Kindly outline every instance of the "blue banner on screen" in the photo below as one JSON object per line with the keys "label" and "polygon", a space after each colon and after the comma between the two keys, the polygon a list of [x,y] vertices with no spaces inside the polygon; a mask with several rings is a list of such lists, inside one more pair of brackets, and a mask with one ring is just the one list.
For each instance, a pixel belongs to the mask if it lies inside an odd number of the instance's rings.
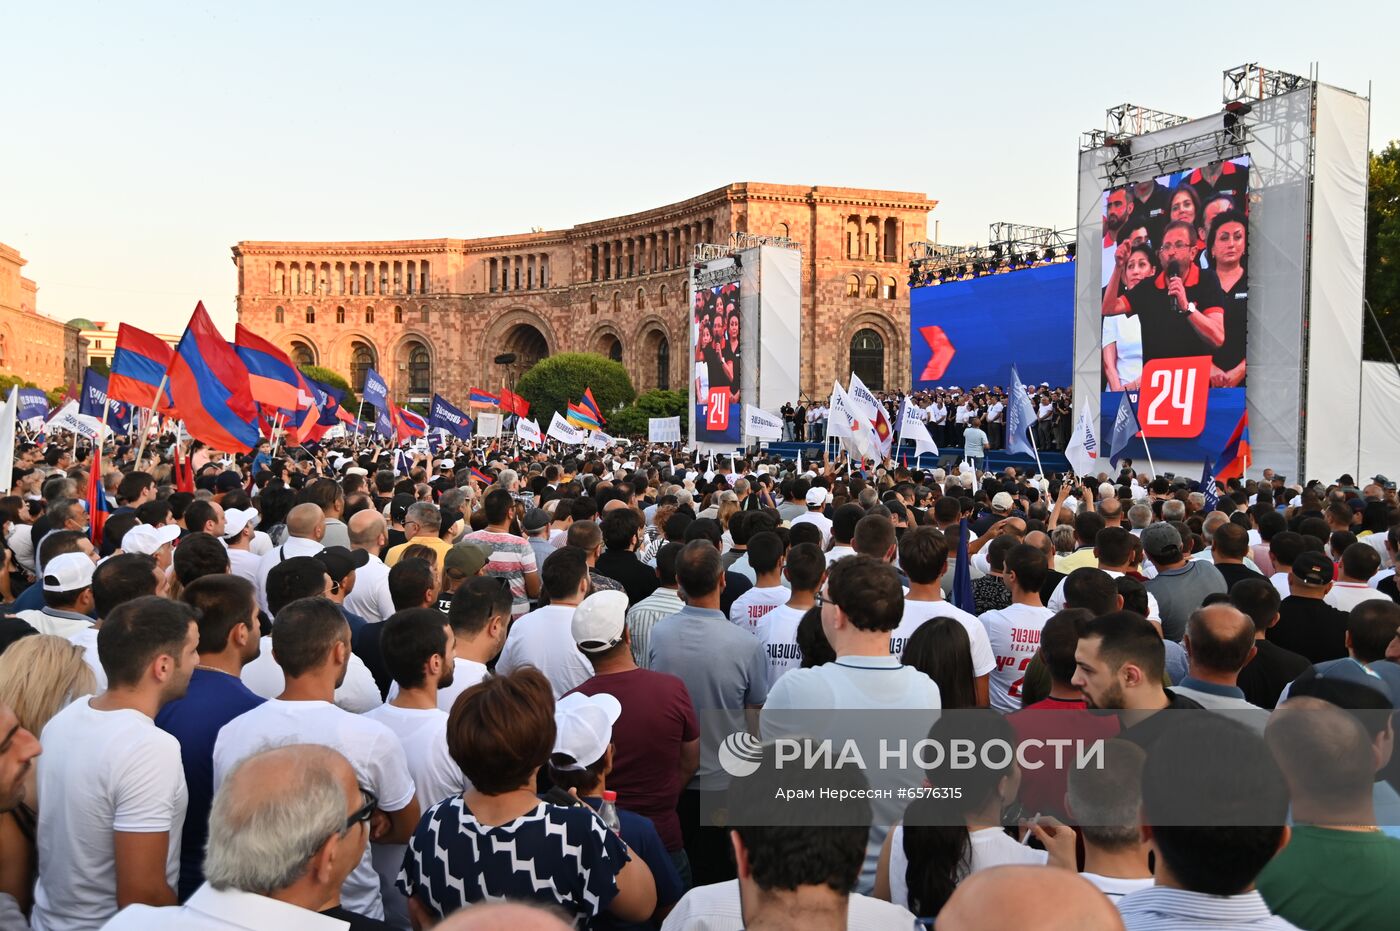
{"label": "blue banner on screen", "polygon": [[1024,383],[1033,385],[1043,382],[1053,387],[1068,386],[1072,380],[1075,264],[1068,262],[911,289],[910,298],[912,384],[915,391],[947,386],[1006,385],[1009,365],[1014,362]]}

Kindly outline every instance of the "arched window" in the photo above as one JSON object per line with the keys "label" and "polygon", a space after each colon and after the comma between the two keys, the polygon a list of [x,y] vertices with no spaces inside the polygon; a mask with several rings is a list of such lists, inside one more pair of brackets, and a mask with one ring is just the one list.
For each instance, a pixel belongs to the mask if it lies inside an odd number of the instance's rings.
{"label": "arched window", "polygon": [[668,390],[670,386],[670,358],[669,341],[666,337],[662,336],[659,341],[657,348],[657,355],[656,386],[662,390]]}
{"label": "arched window", "polygon": [[614,291],[612,298],[612,312],[615,314],[620,314],[620,291]]}
{"label": "arched window", "polygon": [[872,275],[865,278],[865,298],[876,298],[878,294],[878,282],[876,277]]}
{"label": "arched window", "polygon": [[311,347],[302,341],[298,340],[293,342],[290,348],[289,355],[294,365],[298,367],[316,365],[315,354]]}
{"label": "arched window", "polygon": [[848,218],[846,223],[847,257],[853,259],[860,259],[861,223],[859,216],[853,215]]}
{"label": "arched window", "polygon": [[358,393],[362,393],[367,372],[376,366],[376,354],[373,347],[361,341],[356,341],[351,348],[350,370],[351,374],[351,388]]}
{"label": "arched window", "polygon": [[596,295],[590,295],[589,302],[589,311],[590,315],[596,315],[598,312],[598,303]]}
{"label": "arched window", "polygon": [[393,319],[395,324],[399,324],[403,323],[403,312],[402,307],[396,305],[394,308]]}
{"label": "arched window", "polygon": [[284,293],[286,280],[286,270],[282,262],[277,262],[274,267],[273,282],[273,292],[279,294]]}
{"label": "arched window", "polygon": [[414,394],[426,394],[431,392],[432,388],[430,355],[428,349],[421,343],[415,342],[409,345],[408,364],[410,392]]}
{"label": "arched window", "polygon": [[858,276],[854,275],[848,275],[846,281],[846,297],[859,297],[860,289],[860,280]]}
{"label": "arched window", "polygon": [[611,345],[608,352],[609,358],[616,362],[622,363],[623,352],[623,348],[620,341],[614,340]]}
{"label": "arched window", "polygon": [[663,307],[666,305],[668,298],[668,291],[667,287],[664,283],[660,286],[659,293],[659,306]]}
{"label": "arched window", "polygon": [[884,261],[898,261],[898,221],[892,217],[884,219],[884,227],[882,240]]}
{"label": "arched window", "polygon": [[373,324],[375,319],[375,312],[373,306],[369,306],[365,308],[364,319],[365,324]]}
{"label": "arched window", "polygon": [[786,223],[778,223],[774,234],[783,238],[790,238],[789,225]]}
{"label": "arched window", "polygon": [[283,324],[285,321],[285,309],[281,306],[276,306],[274,313],[274,321],[278,324]]}
{"label": "arched window", "polygon": [[646,301],[644,288],[638,287],[636,295],[636,301],[637,309],[640,310],[644,309],[646,305]]}
{"label": "arched window", "polygon": [[886,276],[884,280],[881,297],[888,300],[894,300],[897,296],[897,285],[894,277]]}
{"label": "arched window", "polygon": [[850,347],[850,361],[852,370],[870,390],[883,390],[885,349],[883,340],[879,333],[872,329],[867,328],[857,332],[852,339]]}
{"label": "arched window", "polygon": [[420,307],[420,323],[427,325],[430,321],[430,312],[427,306]]}
{"label": "arched window", "polygon": [[305,313],[305,322],[308,324],[315,324],[315,311],[314,307],[307,306]]}
{"label": "arched window", "polygon": [[336,324],[344,324],[346,315],[344,306],[338,306],[336,309]]}

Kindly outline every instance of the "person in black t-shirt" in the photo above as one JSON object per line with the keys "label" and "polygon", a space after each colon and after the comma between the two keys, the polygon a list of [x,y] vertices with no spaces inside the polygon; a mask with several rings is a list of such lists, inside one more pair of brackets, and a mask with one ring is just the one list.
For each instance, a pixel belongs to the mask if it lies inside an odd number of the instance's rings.
{"label": "person in black t-shirt", "polygon": [[1193,171],[1182,182],[1191,185],[1196,191],[1202,203],[1206,203],[1220,196],[1229,196],[1237,210],[1247,211],[1247,199],[1249,168],[1230,161],[1221,161]]}
{"label": "person in black t-shirt", "polygon": [[1102,222],[1104,248],[1113,247],[1118,240],[1118,234],[1128,220],[1133,208],[1133,194],[1130,186],[1115,188],[1107,193],[1105,207],[1105,215]]}
{"label": "person in black t-shirt", "polygon": [[1169,220],[1170,198],[1169,191],[1155,180],[1149,180],[1132,185],[1133,199],[1131,221],[1146,225],[1151,242],[1159,243],[1166,225]]}
{"label": "person in black t-shirt", "polygon": [[1232,586],[1229,593],[1230,603],[1253,620],[1255,628],[1255,654],[1238,674],[1236,685],[1244,691],[1246,700],[1262,708],[1274,709],[1283,688],[1311,667],[1308,659],[1267,639],[1267,632],[1279,620],[1280,596],[1274,585],[1267,579],[1244,579]]}
{"label": "person in black t-shirt", "polygon": [[1232,210],[1218,214],[1212,221],[1207,240],[1212,273],[1223,301],[1224,341],[1213,355],[1212,387],[1236,387],[1244,385],[1246,370],[1247,275],[1243,263],[1247,247],[1247,221],[1243,214]]}
{"label": "person in black t-shirt", "polygon": [[1189,223],[1178,221],[1167,225],[1159,251],[1163,272],[1154,278],[1143,281],[1125,294],[1118,294],[1123,269],[1116,265],[1105,292],[1103,310],[1105,316],[1129,313],[1138,315],[1142,329],[1143,360],[1210,355],[1224,342],[1224,300],[1213,276],[1205,275],[1195,263],[1196,231]]}

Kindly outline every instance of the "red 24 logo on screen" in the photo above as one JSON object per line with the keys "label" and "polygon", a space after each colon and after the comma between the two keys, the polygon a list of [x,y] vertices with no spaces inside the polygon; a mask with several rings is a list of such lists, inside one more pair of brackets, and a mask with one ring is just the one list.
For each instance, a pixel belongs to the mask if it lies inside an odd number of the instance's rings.
{"label": "red 24 logo on screen", "polygon": [[1138,415],[1142,436],[1146,438],[1192,438],[1200,435],[1205,425],[1212,359],[1210,355],[1152,360],[1144,365],[1138,404]]}
{"label": "red 24 logo on screen", "polygon": [[711,431],[720,432],[727,431],[729,424],[729,388],[714,388],[709,391],[706,415],[706,428]]}

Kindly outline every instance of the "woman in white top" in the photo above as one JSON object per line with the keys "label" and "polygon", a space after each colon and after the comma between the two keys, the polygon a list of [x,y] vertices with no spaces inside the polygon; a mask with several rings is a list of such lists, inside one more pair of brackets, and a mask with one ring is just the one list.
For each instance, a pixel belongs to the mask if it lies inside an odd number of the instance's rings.
{"label": "woman in white top", "polygon": [[874,895],[908,908],[922,919],[936,916],[959,883],[973,872],[995,866],[1011,864],[1053,865],[1077,870],[1074,831],[1046,816],[1031,823],[1029,829],[1046,849],[1038,850],[1017,842],[1003,830],[1003,813],[1016,799],[1022,774],[1015,760],[1015,733],[1003,716],[986,708],[943,714],[930,730],[929,739],[946,750],[954,739],[970,739],[979,750],[973,767],[951,768],[946,756],[931,749],[925,754],[940,765],[927,769],[927,782],[934,796],[914,801],[906,808],[904,821],[889,832],[880,856]]}

